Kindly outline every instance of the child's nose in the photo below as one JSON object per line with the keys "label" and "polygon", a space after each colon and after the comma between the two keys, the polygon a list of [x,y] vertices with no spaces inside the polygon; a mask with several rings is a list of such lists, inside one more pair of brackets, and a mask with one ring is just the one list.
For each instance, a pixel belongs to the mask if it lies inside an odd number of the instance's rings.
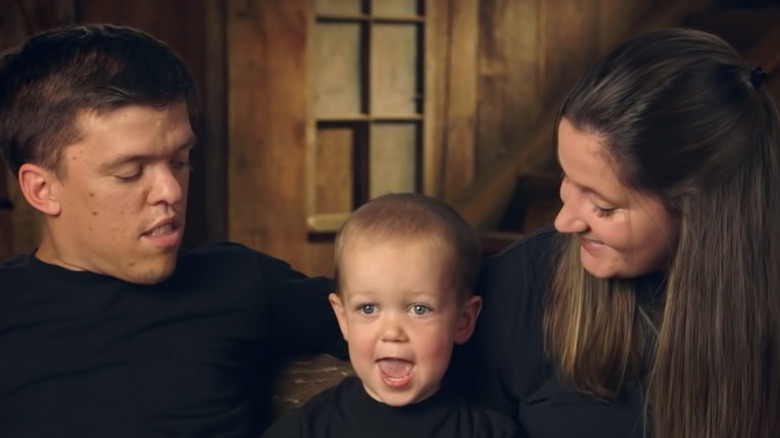
{"label": "child's nose", "polygon": [[382,341],[387,342],[404,342],[408,340],[400,317],[395,315],[386,315],[383,319],[381,337]]}

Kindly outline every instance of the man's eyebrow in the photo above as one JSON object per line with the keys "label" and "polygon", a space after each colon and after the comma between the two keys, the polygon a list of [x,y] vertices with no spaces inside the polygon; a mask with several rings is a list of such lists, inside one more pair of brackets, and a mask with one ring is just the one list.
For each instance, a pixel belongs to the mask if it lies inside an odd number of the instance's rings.
{"label": "man's eyebrow", "polygon": [[[127,164],[142,162],[156,158],[156,155],[149,155],[139,154],[137,155],[119,155],[102,164],[99,168],[103,171],[110,171]],[[176,148],[172,153],[172,155],[185,151],[193,149],[196,145],[198,140],[196,136],[193,136]]]}

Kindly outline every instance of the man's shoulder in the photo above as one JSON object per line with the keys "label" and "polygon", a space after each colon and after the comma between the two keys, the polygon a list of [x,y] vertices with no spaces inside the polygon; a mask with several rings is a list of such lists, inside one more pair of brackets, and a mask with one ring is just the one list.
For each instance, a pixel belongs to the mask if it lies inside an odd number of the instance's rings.
{"label": "man's shoulder", "polygon": [[29,265],[30,254],[24,254],[22,255],[16,255],[9,259],[0,262],[0,270],[8,270],[27,268]]}
{"label": "man's shoulder", "polygon": [[289,263],[240,243],[223,241],[206,244],[195,248],[181,250],[179,257],[179,263],[185,266],[195,265],[200,266],[206,265],[212,268],[217,267],[229,268],[234,267],[244,267],[248,265],[268,269],[278,268],[279,269],[289,269]]}

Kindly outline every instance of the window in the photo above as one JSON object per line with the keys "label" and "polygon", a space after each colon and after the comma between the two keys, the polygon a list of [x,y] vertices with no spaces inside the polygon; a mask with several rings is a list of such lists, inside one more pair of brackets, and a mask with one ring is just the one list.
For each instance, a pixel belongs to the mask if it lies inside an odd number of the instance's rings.
{"label": "window", "polygon": [[424,128],[424,53],[425,13],[422,0],[316,0],[314,23],[309,57],[312,122],[307,146],[308,190],[308,222],[310,230],[316,232],[333,232],[350,212],[370,199],[389,192],[421,192],[423,185],[422,167]]}

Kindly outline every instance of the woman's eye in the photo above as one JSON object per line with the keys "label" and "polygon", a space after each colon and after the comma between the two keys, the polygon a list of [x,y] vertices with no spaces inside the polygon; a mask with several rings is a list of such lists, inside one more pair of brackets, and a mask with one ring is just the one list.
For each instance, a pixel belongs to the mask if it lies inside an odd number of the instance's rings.
{"label": "woman's eye", "polygon": [[594,213],[599,217],[607,217],[611,215],[617,209],[611,208],[603,208],[596,205],[594,205],[593,208]]}

